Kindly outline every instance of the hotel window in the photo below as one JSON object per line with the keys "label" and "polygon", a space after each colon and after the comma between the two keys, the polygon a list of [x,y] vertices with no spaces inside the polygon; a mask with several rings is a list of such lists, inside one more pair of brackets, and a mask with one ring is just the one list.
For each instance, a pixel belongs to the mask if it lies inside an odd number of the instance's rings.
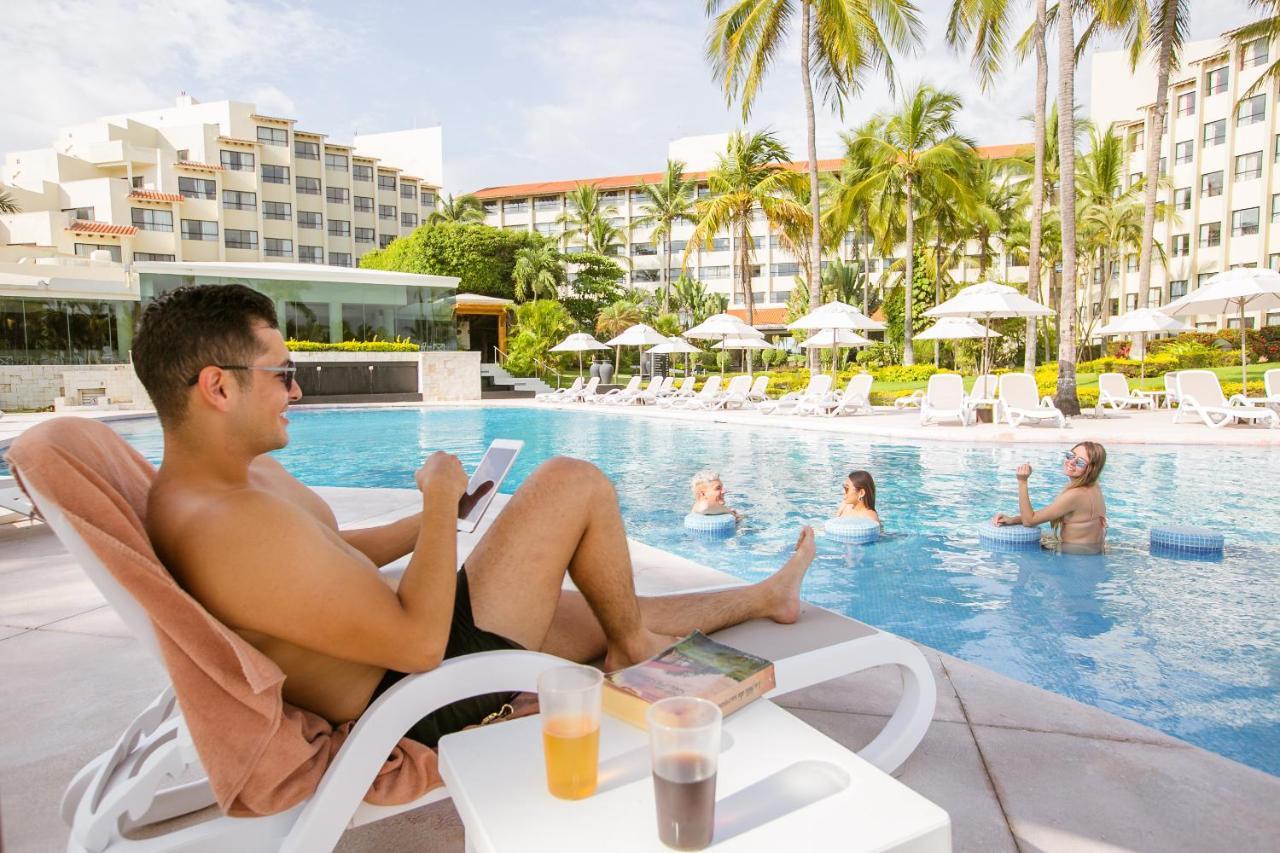
{"label": "hotel window", "polygon": [[486,215],[492,215],[498,213],[498,205],[497,201],[483,201],[483,210]]}
{"label": "hotel window", "polygon": [[1219,170],[1214,172],[1206,173],[1202,175],[1200,185],[1202,198],[1221,196],[1223,188],[1223,172]]}
{"label": "hotel window", "polygon": [[708,250],[714,252],[729,250],[729,238],[725,237],[726,238],[713,238],[711,242]]}
{"label": "hotel window", "polygon": [[1138,184],[1143,179],[1143,173],[1139,172],[1129,173],[1128,180],[1128,186],[1132,187]]}
{"label": "hotel window", "polygon": [[64,209],[62,212],[69,214],[72,221],[95,221],[95,208],[91,206],[86,207],[80,207]]}
{"label": "hotel window", "polygon": [[378,241],[380,248],[385,248],[396,239],[396,235],[386,234],[380,234]]}
{"label": "hotel window", "polygon": [[749,239],[751,239],[752,245],[754,249],[762,249],[764,246],[764,236],[753,236]]}
{"label": "hotel window", "polygon": [[328,227],[327,231],[330,236],[341,237],[351,237],[351,226],[350,221],[330,219],[328,223]]}
{"label": "hotel window", "polygon": [[696,195],[697,198],[707,198],[711,196],[711,192],[709,186],[705,184],[701,184],[697,186]]}
{"label": "hotel window", "polygon": [[1158,175],[1162,177],[1167,175],[1167,157],[1162,156],[1159,160],[1158,165]]}
{"label": "hotel window", "polygon": [[372,197],[354,196],[354,207],[357,212],[363,212],[372,213],[374,210],[374,200]]}
{"label": "hotel window", "polygon": [[1280,325],[1280,311],[1268,311],[1265,316],[1263,326],[1269,326]]}
{"label": "hotel window", "polygon": [[653,256],[657,254],[657,247],[651,243],[631,243],[631,254],[634,256]]}
{"label": "hotel window", "polygon": [[1259,230],[1259,207],[1253,207],[1232,211],[1232,236],[1256,235]]}
{"label": "hotel window", "polygon": [[1204,286],[1210,278],[1217,274],[1214,272],[1203,272],[1197,274],[1196,283],[1197,289]]}
{"label": "hotel window", "polygon": [[[562,233],[564,229],[562,223],[535,223],[535,229],[538,233],[546,235],[553,235]],[[524,226],[518,226],[522,228]]]}
{"label": "hotel window", "polygon": [[1172,237],[1171,255],[1175,257],[1186,256],[1190,254],[1190,234],[1179,234]]}
{"label": "hotel window", "polygon": [[299,159],[320,160],[320,143],[310,142],[295,139],[294,146],[294,151],[295,157]]}
{"label": "hotel window", "polygon": [[257,126],[257,142],[267,145],[287,147],[288,143],[288,133],[286,129],[280,128]]}
{"label": "hotel window", "polygon": [[1132,152],[1140,151],[1144,149],[1145,129],[1138,129],[1130,135],[1128,140],[1129,144],[1129,150]]}
{"label": "hotel window", "polygon": [[772,276],[793,276],[799,274],[799,264],[795,262],[784,262],[782,263],[775,263],[770,265],[770,272]]}
{"label": "hotel window", "polygon": [[224,209],[240,210],[257,210],[257,192],[227,190],[223,190],[223,205]]}
{"label": "hotel window", "polygon": [[347,204],[350,199],[350,193],[349,188],[328,186],[325,191],[327,203],[334,204]]}
{"label": "hotel window", "polygon": [[1196,92],[1193,90],[1181,94],[1177,96],[1176,105],[1176,111],[1178,116],[1192,115],[1195,111],[1196,105]]}
{"label": "hotel window", "polygon": [[134,252],[132,260],[136,262],[174,262],[177,257],[173,254],[156,253],[142,252]]}
{"label": "hotel window", "polygon": [[144,180],[145,180],[143,176],[136,176],[131,179],[131,187],[135,189],[144,189]]}
{"label": "hotel window", "polygon": [[353,180],[369,182],[373,181],[373,166],[358,164],[353,164],[352,169],[352,174]]}
{"label": "hotel window", "polygon": [[349,161],[348,156],[344,154],[325,153],[325,166],[327,170],[346,172],[348,168]]}
{"label": "hotel window", "polygon": [[306,263],[323,264],[324,260],[323,247],[319,246],[298,246],[299,262]]}
{"label": "hotel window", "polygon": [[1264,37],[1244,43],[1240,59],[1240,68],[1242,69],[1266,64],[1269,60],[1269,50],[1268,39]]}
{"label": "hotel window", "polygon": [[396,220],[397,208],[393,205],[378,205],[378,211],[379,219],[384,220]]}
{"label": "hotel window", "polygon": [[707,279],[724,279],[730,277],[730,267],[726,265],[724,266],[704,266],[700,268],[700,277]]}
{"label": "hotel window", "polygon": [[1261,177],[1262,167],[1262,152],[1258,151],[1245,154],[1237,155],[1235,159],[1235,180],[1238,182],[1256,179]]}
{"label": "hotel window", "polygon": [[403,212],[400,214],[401,226],[405,228],[415,228],[418,223],[418,219],[417,214],[407,212]]}
{"label": "hotel window", "polygon": [[635,270],[632,275],[632,281],[637,283],[644,282],[655,282],[659,281],[660,270],[642,269],[640,270]]}
{"label": "hotel window", "polygon": [[379,174],[377,183],[380,190],[396,191],[396,179],[394,175],[387,175]]}
{"label": "hotel window", "polygon": [[1147,306],[1150,307],[1157,307],[1161,304],[1162,290],[1158,287],[1150,287],[1148,291]]}
{"label": "hotel window", "polygon": [[1218,247],[1221,243],[1221,223],[1219,222],[1201,224],[1199,234],[1199,246],[1203,248]]}
{"label": "hotel window", "polygon": [[323,227],[323,218],[321,213],[317,212],[299,210],[297,214],[298,228],[319,229]]}
{"label": "hotel window", "polygon": [[292,210],[291,203],[282,202],[264,201],[263,206],[264,218],[274,220],[290,220],[292,216]]}
{"label": "hotel window", "polygon": [[356,243],[373,243],[375,239],[375,232],[373,228],[361,227],[354,228],[354,235]]}
{"label": "hotel window", "polygon": [[92,251],[104,251],[108,252],[112,261],[118,263],[122,263],[122,257],[121,248],[119,245],[74,243],[74,254],[79,257],[90,258]]}
{"label": "hotel window", "polygon": [[1226,91],[1228,84],[1228,72],[1229,70],[1227,66],[1222,66],[1207,72],[1205,81],[1206,93],[1209,96]]}
{"label": "hotel window", "polygon": [[220,150],[220,163],[223,168],[230,171],[244,171],[251,172],[256,169],[255,153],[224,150]]}
{"label": "hotel window", "polygon": [[672,240],[670,243],[670,250],[673,255],[677,252],[683,252],[687,245],[687,240]]}
{"label": "hotel window", "polygon": [[424,206],[434,208],[436,201],[436,196],[435,191],[423,189],[420,194],[420,203]]}
{"label": "hotel window", "polygon": [[216,199],[216,182],[213,180],[179,176],[178,181],[179,192],[184,198],[199,199]]}
{"label": "hotel window", "polygon": [[1237,108],[1236,119],[1237,127],[1246,126],[1263,122],[1265,118],[1265,105],[1266,97],[1264,93],[1241,100]]}
{"label": "hotel window", "polygon": [[200,241],[216,241],[218,234],[218,222],[212,221],[181,219],[180,226],[182,239]]}
{"label": "hotel window", "polygon": [[1209,147],[1224,144],[1226,133],[1225,118],[1211,122],[1205,123],[1203,127],[1203,143],[1205,147]]}
{"label": "hotel window", "polygon": [[526,223],[508,223],[503,226],[504,230],[521,231],[525,232],[529,231],[529,225]]}
{"label": "hotel window", "polygon": [[1182,164],[1192,162],[1194,155],[1194,140],[1186,140],[1175,144],[1175,164]]}
{"label": "hotel window", "polygon": [[417,193],[416,186],[408,183],[402,183],[400,186],[400,194],[401,198],[412,202],[416,197]]}
{"label": "hotel window", "polygon": [[777,304],[778,303],[786,304],[789,300],[791,295],[791,290],[783,290],[781,291],[773,291],[770,295],[770,302]]}
{"label": "hotel window", "polygon": [[521,199],[517,200],[508,200],[503,202],[503,211],[507,214],[522,214],[528,212],[529,208],[529,203],[527,199]]}
{"label": "hotel window", "polygon": [[226,248],[257,250],[258,245],[258,232],[252,230],[232,229],[226,229],[224,233],[225,243]]}
{"label": "hotel window", "polygon": [[[1238,316],[1233,318],[1228,318],[1227,323],[1227,328],[1236,330],[1240,330],[1240,319]],[[1255,319],[1252,317],[1245,317],[1245,329],[1253,329],[1255,324]]]}
{"label": "hotel window", "polygon": [[1275,270],[1280,271],[1280,253],[1273,253],[1268,255],[1268,268]]}
{"label": "hotel window", "polygon": [[560,196],[542,196],[534,199],[534,206],[536,211],[543,212],[559,212],[562,208],[562,201]]}
{"label": "hotel window", "polygon": [[335,266],[352,267],[353,265],[351,253],[339,252],[329,252],[329,264]]}
{"label": "hotel window", "polygon": [[599,199],[602,206],[621,204],[624,200],[624,193],[620,190],[608,191],[599,193]]}
{"label": "hotel window", "polygon": [[1273,223],[1280,222],[1280,194],[1273,194],[1271,198],[1271,222]]}
{"label": "hotel window", "polygon": [[1175,188],[1173,199],[1175,210],[1189,210],[1191,207],[1192,193],[1191,187]]}
{"label": "hotel window", "polygon": [[[190,149],[178,149],[175,153],[175,157],[178,162],[190,161]],[[134,253],[135,259],[139,253]]]}
{"label": "hotel window", "polygon": [[1131,254],[1127,256],[1126,263],[1126,273],[1133,273],[1138,271],[1139,261],[1139,256]]}
{"label": "hotel window", "polygon": [[296,190],[298,194],[319,195],[321,190],[321,181],[317,178],[298,176],[296,179]]}
{"label": "hotel window", "polygon": [[292,258],[293,254],[293,242],[291,239],[273,238],[266,238],[264,242],[265,256],[270,257],[285,257]]}
{"label": "hotel window", "polygon": [[1183,296],[1187,293],[1187,288],[1188,282],[1185,278],[1180,280],[1171,280],[1169,285],[1170,291],[1170,298],[1173,299]]}
{"label": "hotel window", "polygon": [[290,180],[290,172],[289,167],[284,166],[263,164],[262,169],[262,179],[264,183],[288,184]]}
{"label": "hotel window", "polygon": [[172,211],[140,208],[131,208],[131,219],[133,226],[142,230],[161,232],[173,232],[173,216]]}

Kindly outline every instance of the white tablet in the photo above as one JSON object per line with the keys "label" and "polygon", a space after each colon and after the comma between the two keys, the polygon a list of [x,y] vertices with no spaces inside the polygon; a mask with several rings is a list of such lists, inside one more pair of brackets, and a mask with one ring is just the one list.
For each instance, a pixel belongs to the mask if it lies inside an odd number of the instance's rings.
{"label": "white tablet", "polygon": [[498,439],[492,442],[470,480],[466,492],[459,502],[457,527],[460,532],[473,533],[512,466],[523,445],[523,441]]}

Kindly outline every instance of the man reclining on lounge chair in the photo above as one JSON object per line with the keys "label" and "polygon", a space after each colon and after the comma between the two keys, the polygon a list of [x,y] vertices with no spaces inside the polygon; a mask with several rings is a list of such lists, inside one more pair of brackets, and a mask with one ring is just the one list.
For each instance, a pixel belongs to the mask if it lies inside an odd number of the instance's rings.
{"label": "man reclining on lounge chair", "polygon": [[[381,527],[341,532],[327,504],[265,454],[287,445],[287,407],[302,396],[269,298],[240,285],[178,287],[145,308],[133,346],[134,365],[156,408],[164,431],[164,457],[149,498],[146,525],[158,555],[180,584],[217,618],[277,663],[285,673],[284,699],[338,724],[359,717],[371,701],[406,673],[431,670],[447,658],[484,650],[526,648],[585,663],[603,656],[607,670],[643,660],[695,628],[707,633],[756,617],[791,623],[798,616],[800,583],[815,553],[812,530],[803,528],[794,553],[776,574],[757,584],[711,593],[637,598],[626,537],[612,483],[587,462],[560,457],[546,461],[527,478],[458,571],[456,513],[468,479],[456,456],[434,452],[414,475],[422,496],[422,512]],[[441,735],[483,721],[514,698],[500,693],[449,705],[421,720],[407,735],[432,746]],[[397,588],[391,589],[376,568],[413,554]],[[580,592],[561,590],[566,570]]]}

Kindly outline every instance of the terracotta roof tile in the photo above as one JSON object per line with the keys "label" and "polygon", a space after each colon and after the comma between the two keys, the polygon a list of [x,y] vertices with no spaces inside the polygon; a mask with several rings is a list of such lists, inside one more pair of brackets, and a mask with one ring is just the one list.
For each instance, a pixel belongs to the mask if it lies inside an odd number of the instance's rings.
{"label": "terracotta roof tile", "polygon": [[130,225],[120,225],[93,221],[75,220],[64,230],[79,233],[122,236],[134,236],[138,229]]}
{"label": "terracotta roof tile", "polygon": [[196,162],[194,161],[179,161],[174,165],[178,168],[183,168],[201,171],[223,171],[220,165]]}
{"label": "terracotta roof tile", "polygon": [[128,197],[131,200],[162,202],[182,202],[184,198],[181,194],[163,193],[154,191],[140,190],[132,190]]}
{"label": "terracotta roof tile", "polygon": [[[754,310],[754,316],[755,326],[769,326],[784,325],[786,321],[787,308],[783,306],[771,307],[762,307],[756,306]],[[746,308],[728,310],[728,313],[745,321],[747,317]]]}

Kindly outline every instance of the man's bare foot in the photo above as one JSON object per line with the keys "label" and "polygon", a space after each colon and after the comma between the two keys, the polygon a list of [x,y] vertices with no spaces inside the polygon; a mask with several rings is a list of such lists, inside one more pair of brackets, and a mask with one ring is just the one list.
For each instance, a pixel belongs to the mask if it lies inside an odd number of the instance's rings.
{"label": "man's bare foot", "polygon": [[761,582],[761,586],[770,592],[770,603],[766,613],[773,621],[786,624],[795,622],[799,615],[800,607],[800,585],[814,558],[816,550],[814,532],[810,526],[804,526],[801,531],[793,554],[773,576]]}
{"label": "man's bare foot", "polygon": [[681,637],[669,636],[644,630],[641,635],[628,643],[626,648],[612,644],[608,647],[604,662],[604,672],[613,672],[646,660],[658,654],[681,640]]}

